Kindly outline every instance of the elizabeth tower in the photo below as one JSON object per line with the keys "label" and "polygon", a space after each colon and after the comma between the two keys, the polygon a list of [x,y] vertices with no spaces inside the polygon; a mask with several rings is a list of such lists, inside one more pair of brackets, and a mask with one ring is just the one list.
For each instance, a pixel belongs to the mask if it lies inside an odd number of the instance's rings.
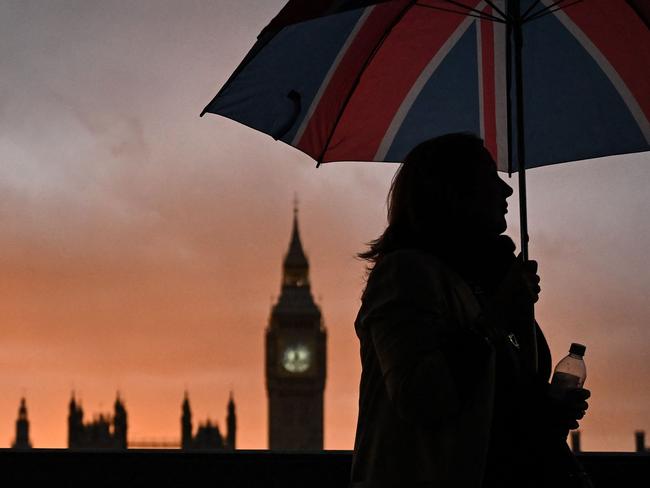
{"label": "elizabeth tower", "polygon": [[297,208],[294,208],[293,229],[289,248],[284,260],[281,292],[277,303],[272,307],[269,324],[266,330],[266,382],[268,398],[269,449],[323,449],[323,397],[326,374],[326,333],[322,320],[321,311],[314,301],[310,288],[309,275],[309,265],[301,244],[298,227]]}

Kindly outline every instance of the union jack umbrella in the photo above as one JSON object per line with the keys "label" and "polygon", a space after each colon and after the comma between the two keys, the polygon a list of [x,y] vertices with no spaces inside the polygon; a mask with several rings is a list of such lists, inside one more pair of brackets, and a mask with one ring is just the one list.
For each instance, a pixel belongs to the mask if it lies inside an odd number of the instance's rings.
{"label": "union jack umbrella", "polygon": [[[208,112],[228,117],[283,141],[303,151],[319,163],[335,161],[401,161],[409,150],[421,141],[447,132],[470,131],[480,135],[504,172],[517,170],[517,127],[524,122],[525,164],[526,168],[609,155],[650,150],[650,2],[645,0],[515,1],[388,0],[291,0],[262,32],[253,48],[203,113]],[[523,36],[521,76],[525,120],[517,121],[516,28]]]}
{"label": "union jack umbrella", "polygon": [[336,161],[401,161],[412,147],[429,138],[451,132],[469,131],[481,135],[501,171],[518,172],[522,252],[527,259],[526,168],[650,149],[650,1],[639,0],[291,0],[260,34],[257,43],[204,111],[228,117],[292,145],[321,163]]}

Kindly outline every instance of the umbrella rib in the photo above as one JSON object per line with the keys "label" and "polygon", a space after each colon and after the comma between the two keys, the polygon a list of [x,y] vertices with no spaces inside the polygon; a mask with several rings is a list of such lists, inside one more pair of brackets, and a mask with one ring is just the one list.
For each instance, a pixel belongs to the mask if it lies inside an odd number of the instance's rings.
{"label": "umbrella rib", "polygon": [[535,0],[529,7],[522,15],[521,17],[525,20],[530,13],[538,6],[541,1],[542,0]]}
{"label": "umbrella rib", "polygon": [[392,31],[405,15],[417,2],[417,0],[411,0],[397,16],[383,34],[359,71],[340,109],[332,128],[320,154],[318,158],[316,167],[318,168],[323,161],[324,156],[328,149],[334,134],[351,99],[353,94],[360,82],[361,77],[385,41]]}
{"label": "umbrella rib", "polygon": [[[498,12],[502,17],[502,18],[497,17],[491,14],[487,14],[478,9],[472,7],[455,0],[445,0],[446,2],[468,11],[473,12],[479,15],[493,18],[490,20],[502,20],[502,21],[506,18],[505,14],[501,11],[490,1],[486,1],[486,3]],[[467,15],[471,15],[464,12],[461,12]]]}
{"label": "umbrella rib", "polygon": [[567,0],[560,0],[545,8],[535,13],[528,18],[523,21],[526,22],[533,21],[560,10],[564,9],[582,2],[584,0],[574,0],[573,2],[563,5]]}
{"label": "umbrella rib", "polygon": [[534,5],[541,3],[541,0],[537,0],[525,13],[521,18],[525,18],[529,14],[531,14],[531,17],[535,17],[548,11],[558,6],[563,3],[569,0],[557,0],[553,2],[549,5],[543,5],[541,9],[536,12],[532,12]]}
{"label": "umbrella rib", "polygon": [[464,11],[456,10],[425,4],[418,3],[414,4],[419,7],[429,8],[434,10],[448,12],[476,18],[483,20],[489,20],[500,23],[505,23],[505,21],[498,17],[478,11],[480,14],[476,14]]}
{"label": "umbrella rib", "polygon": [[508,19],[508,15],[496,5],[493,1],[489,0],[485,0],[486,4],[488,5],[501,15],[504,20]]}
{"label": "umbrella rib", "polygon": [[526,23],[530,21],[536,20],[551,14],[555,12],[569,7],[582,2],[584,0],[575,0],[572,2],[565,5],[558,5],[563,4],[566,0],[561,1],[557,2],[552,6],[548,7],[545,9],[538,12],[523,21]]}

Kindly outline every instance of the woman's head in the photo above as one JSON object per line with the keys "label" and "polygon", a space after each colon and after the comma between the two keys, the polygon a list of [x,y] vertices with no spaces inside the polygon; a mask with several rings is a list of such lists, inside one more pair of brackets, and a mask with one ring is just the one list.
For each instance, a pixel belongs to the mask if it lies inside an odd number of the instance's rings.
{"label": "woman's head", "polygon": [[454,133],[430,139],[416,146],[407,156],[395,175],[388,196],[388,227],[382,236],[371,244],[371,249],[360,256],[374,261],[383,254],[402,247],[435,247],[436,243],[478,237],[497,236],[506,230],[505,214],[507,210],[506,198],[512,194],[512,189],[498,177],[494,161],[480,139],[472,134]]}

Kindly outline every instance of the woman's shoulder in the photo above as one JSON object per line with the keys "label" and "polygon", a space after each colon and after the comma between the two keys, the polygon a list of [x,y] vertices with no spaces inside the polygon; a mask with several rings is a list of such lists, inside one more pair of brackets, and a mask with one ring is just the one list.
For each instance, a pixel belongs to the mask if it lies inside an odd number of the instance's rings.
{"label": "woman's shoulder", "polygon": [[371,271],[368,277],[366,291],[370,289],[381,288],[386,291],[398,288],[403,292],[408,293],[420,294],[430,292],[435,288],[445,285],[449,277],[449,271],[442,261],[434,255],[419,249],[407,248],[393,251],[382,256]]}
{"label": "woman's shoulder", "polygon": [[415,310],[427,310],[433,313],[440,313],[448,307],[447,301],[456,285],[443,262],[437,256],[422,250],[409,248],[396,250],[386,254],[378,261],[368,277],[366,285],[361,298],[362,305],[358,315],[357,328],[362,328],[362,324],[371,316],[378,314],[385,314],[389,310],[401,310],[401,313],[410,313]]}
{"label": "woman's shoulder", "polygon": [[443,263],[433,254],[417,248],[405,248],[393,251],[382,256],[371,271],[371,274],[382,274],[388,272],[396,272],[400,274],[413,274],[432,273],[444,271],[445,267]]}

